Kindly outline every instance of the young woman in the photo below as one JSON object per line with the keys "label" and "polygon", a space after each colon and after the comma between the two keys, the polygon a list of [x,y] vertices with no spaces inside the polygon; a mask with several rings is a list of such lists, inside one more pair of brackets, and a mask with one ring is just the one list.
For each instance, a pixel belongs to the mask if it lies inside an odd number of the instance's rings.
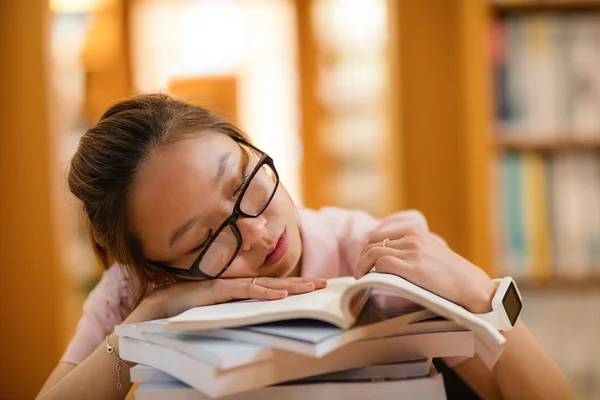
{"label": "young woman", "polygon": [[[117,360],[119,342],[112,332],[115,325],[173,316],[189,308],[241,299],[276,299],[325,287],[324,279],[345,275],[363,275],[372,269],[397,274],[476,313],[491,311],[491,300],[496,288],[485,272],[450,250],[429,231],[425,218],[416,211],[403,211],[378,221],[362,212],[331,208],[314,211],[296,208],[279,179],[272,158],[251,145],[249,138],[233,125],[199,107],[195,107],[161,95],[144,95],[113,106],[82,138],[70,167],[69,184],[72,193],[80,199],[89,221],[97,253],[109,267],[84,305],[84,313],[66,353],[40,392],[39,399],[123,399],[130,387],[127,368]],[[567,399],[573,397],[565,377],[520,321],[507,335],[507,347],[493,370],[486,369],[478,358],[445,361],[482,398]],[[123,365],[118,378],[115,366]],[[113,355],[106,350],[113,345]]]}

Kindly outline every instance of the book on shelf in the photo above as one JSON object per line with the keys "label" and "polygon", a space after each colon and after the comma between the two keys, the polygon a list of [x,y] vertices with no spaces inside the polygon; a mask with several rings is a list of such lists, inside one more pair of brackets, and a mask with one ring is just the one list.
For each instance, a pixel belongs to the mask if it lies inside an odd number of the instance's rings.
{"label": "book on shelf", "polygon": [[[343,399],[348,400],[403,398],[409,399],[436,400],[447,399],[442,375],[432,371],[429,376],[410,379],[390,380],[378,382],[338,382],[298,383],[273,386],[250,391],[240,394],[223,397],[224,400],[257,400],[272,399],[303,400],[307,399],[318,400]],[[207,400],[211,398],[182,382],[143,382],[135,391],[136,400],[162,400],[167,398],[171,400]]]}
{"label": "book on shelf", "polygon": [[575,154],[563,153],[546,156],[538,153],[524,152],[511,152],[501,155],[497,173],[500,192],[498,207],[501,236],[499,250],[499,263],[503,269],[502,273],[520,279],[542,282],[554,279],[585,279],[600,276],[600,156],[591,151],[582,151]]}
{"label": "book on shelf", "polygon": [[596,145],[600,139],[600,76],[597,72],[600,67],[600,10],[583,12],[546,11],[504,12],[495,15],[490,32],[494,103],[499,143],[532,143],[530,147],[508,146],[502,149],[495,164],[498,187],[497,213],[500,230],[498,263],[503,273],[522,280],[541,282],[560,279],[581,280],[600,276],[600,157]]}
{"label": "book on shelf", "polygon": [[567,137],[578,139],[600,138],[600,77],[597,72],[600,62],[600,12],[576,13],[536,12],[532,13],[510,13],[496,17],[491,27],[490,37],[491,41],[495,112],[499,130],[508,136],[524,139],[555,139]]}

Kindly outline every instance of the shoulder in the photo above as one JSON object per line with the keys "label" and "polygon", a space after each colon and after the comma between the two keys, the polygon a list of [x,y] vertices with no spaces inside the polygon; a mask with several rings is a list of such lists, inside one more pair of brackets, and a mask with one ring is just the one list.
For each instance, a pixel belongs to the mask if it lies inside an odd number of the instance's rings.
{"label": "shoulder", "polygon": [[303,270],[311,276],[322,276],[327,269],[329,275],[336,276],[351,275],[357,263],[361,252],[371,233],[407,227],[413,227],[428,231],[427,221],[423,214],[416,210],[408,210],[395,213],[380,219],[360,210],[334,207],[325,207],[318,210],[302,209],[298,210],[299,220],[303,237]]}
{"label": "shoulder", "polygon": [[406,227],[414,227],[429,231],[428,223],[423,213],[414,209],[397,212],[382,218],[377,218],[370,214],[360,210],[335,207],[324,207],[318,210],[302,209],[298,210],[301,223],[311,227],[330,230],[338,236],[343,237],[354,234],[367,235],[374,231],[379,231],[389,229],[396,229]]}
{"label": "shoulder", "polygon": [[130,285],[122,267],[117,264],[112,264],[103,274],[100,280],[96,286],[90,293],[83,306],[84,314],[93,315],[100,324],[106,326],[113,326],[121,323],[128,313],[133,303],[133,298]]}
{"label": "shoulder", "polygon": [[124,305],[130,305],[130,301],[132,300],[131,291],[123,269],[119,264],[114,264],[104,272],[99,282],[90,294],[86,302],[88,304],[97,302],[99,300],[103,300],[108,303],[102,305],[104,307],[110,303],[116,302],[121,303]]}

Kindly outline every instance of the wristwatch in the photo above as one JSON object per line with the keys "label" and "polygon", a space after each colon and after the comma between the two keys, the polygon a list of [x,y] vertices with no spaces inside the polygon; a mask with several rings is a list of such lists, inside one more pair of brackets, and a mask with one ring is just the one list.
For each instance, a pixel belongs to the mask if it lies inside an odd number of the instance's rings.
{"label": "wristwatch", "polygon": [[492,311],[488,313],[475,315],[488,322],[497,329],[503,331],[510,331],[515,325],[522,310],[522,298],[514,280],[510,277],[506,277],[499,279],[494,279],[493,282],[497,285],[497,289],[492,301]]}

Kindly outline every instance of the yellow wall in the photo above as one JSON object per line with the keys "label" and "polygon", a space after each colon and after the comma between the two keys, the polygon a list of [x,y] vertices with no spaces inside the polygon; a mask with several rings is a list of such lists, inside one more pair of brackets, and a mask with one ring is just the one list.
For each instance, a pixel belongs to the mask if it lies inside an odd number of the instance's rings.
{"label": "yellow wall", "polygon": [[47,75],[49,28],[48,2],[44,0],[0,0],[0,297],[1,322],[0,329],[0,341],[2,348],[0,359],[0,397],[10,399],[33,398],[59,358],[61,352],[60,301],[60,280],[52,221],[52,179],[50,121],[48,117],[48,85]]}

